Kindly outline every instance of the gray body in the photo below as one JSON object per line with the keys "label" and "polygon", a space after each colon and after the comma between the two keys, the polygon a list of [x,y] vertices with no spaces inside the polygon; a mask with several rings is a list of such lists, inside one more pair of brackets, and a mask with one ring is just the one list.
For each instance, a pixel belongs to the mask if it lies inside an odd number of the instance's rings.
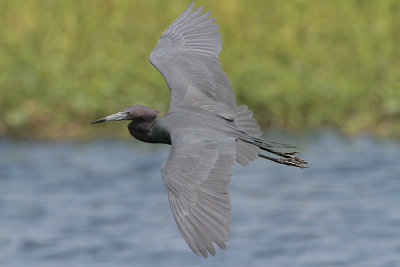
{"label": "gray body", "polygon": [[212,134],[220,133],[229,136],[229,132],[231,132],[230,136],[233,137],[233,132],[229,130],[233,127],[235,127],[234,123],[216,115],[212,113],[203,110],[187,109],[189,110],[171,111],[161,117],[153,123],[154,138],[158,140],[160,144],[161,143],[172,144],[169,142],[165,142],[166,138],[170,140],[170,133],[179,131],[183,130],[200,131],[206,131]]}
{"label": "gray body", "polygon": [[[293,147],[261,139],[261,132],[256,120],[252,117],[253,113],[244,106],[237,107],[234,94],[230,82],[221,68],[218,56],[221,49],[221,43],[218,25],[214,24],[215,18],[209,18],[209,12],[201,13],[202,7],[193,10],[193,1],[188,7],[164,32],[150,56],[150,61],[160,72],[166,80],[171,96],[169,112],[160,118],[159,111],[148,107],[136,105],[127,108],[115,114],[93,122],[95,123],[113,120],[131,120],[128,129],[132,136],[141,141],[151,143],[162,143],[171,145],[170,153],[162,168],[162,176],[168,189],[168,195],[173,216],[183,237],[194,253],[207,257],[208,253],[215,255],[214,243],[224,250],[228,236],[231,219],[231,205],[228,189],[232,176],[234,161],[246,165],[257,158],[262,157],[278,163],[304,168],[308,163],[295,156],[296,152],[280,152],[274,148],[293,148]],[[265,155],[260,152],[265,151],[281,157],[276,158]]]}

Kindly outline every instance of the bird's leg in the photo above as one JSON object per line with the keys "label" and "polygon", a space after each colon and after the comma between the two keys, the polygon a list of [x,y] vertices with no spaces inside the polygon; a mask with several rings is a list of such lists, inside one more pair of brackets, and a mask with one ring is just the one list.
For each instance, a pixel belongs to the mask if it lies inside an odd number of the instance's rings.
{"label": "bird's leg", "polygon": [[301,168],[308,168],[309,166],[308,162],[296,156],[295,155],[299,152],[282,152],[271,149],[270,148],[260,147],[263,150],[276,155],[281,156],[281,158],[275,158],[271,157],[261,154],[258,155],[261,157],[278,163]]}

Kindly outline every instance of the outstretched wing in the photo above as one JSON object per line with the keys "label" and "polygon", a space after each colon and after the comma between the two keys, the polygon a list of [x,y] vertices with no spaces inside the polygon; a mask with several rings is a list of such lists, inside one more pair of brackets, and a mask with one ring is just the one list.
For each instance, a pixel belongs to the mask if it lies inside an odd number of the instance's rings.
{"label": "outstretched wing", "polygon": [[231,180],[235,158],[235,139],[210,133],[178,130],[180,131],[171,133],[171,150],[162,170],[162,175],[168,190],[170,204],[174,218],[185,240],[194,253],[207,257],[209,253],[215,256],[214,241],[220,248],[225,249],[225,241],[227,241],[231,219],[231,209],[230,196],[227,190]]}
{"label": "outstretched wing", "polygon": [[167,29],[162,35],[150,56],[150,61],[159,71],[163,75],[169,87],[171,96],[170,103],[170,110],[175,110],[181,107],[199,107],[203,109],[211,111],[230,120],[235,118],[237,108],[235,98],[230,82],[222,70],[218,57],[221,47],[220,33],[218,31],[219,26],[214,23],[216,18],[209,18],[209,12],[201,13],[202,7],[197,8],[192,12],[194,5],[193,1],[186,9]]}

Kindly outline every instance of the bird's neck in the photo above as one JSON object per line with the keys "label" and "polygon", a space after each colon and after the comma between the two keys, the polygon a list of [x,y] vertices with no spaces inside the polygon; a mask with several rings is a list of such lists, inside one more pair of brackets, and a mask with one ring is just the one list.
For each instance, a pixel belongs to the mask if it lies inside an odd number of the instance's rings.
{"label": "bird's neck", "polygon": [[158,112],[153,116],[155,117],[148,118],[141,120],[133,120],[128,126],[129,131],[132,136],[137,139],[143,142],[152,143],[161,143],[170,144],[170,139],[169,134],[161,130],[154,126],[156,120],[160,117]]}
{"label": "bird's neck", "polygon": [[151,136],[152,132],[152,125],[154,121],[132,121],[128,126],[129,131],[132,136],[141,141],[149,143],[156,143],[152,140]]}

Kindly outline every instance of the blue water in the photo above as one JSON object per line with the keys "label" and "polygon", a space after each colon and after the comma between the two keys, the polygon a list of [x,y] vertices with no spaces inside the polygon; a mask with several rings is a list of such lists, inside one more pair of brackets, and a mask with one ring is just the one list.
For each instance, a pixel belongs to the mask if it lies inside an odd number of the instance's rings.
{"label": "blue water", "polygon": [[321,133],[299,138],[281,137],[273,139],[287,142],[303,148],[302,154],[313,166],[305,170],[280,165],[260,159],[247,167],[235,166],[234,178],[230,188],[233,207],[233,221],[226,251],[217,249],[217,255],[206,260],[193,254],[184,241],[174,222],[168,205],[167,192],[160,175],[160,168],[169,151],[169,146],[138,144],[131,141],[104,140],[73,142],[16,142],[0,138],[0,266],[367,266],[400,266],[400,144],[394,141],[378,140],[367,136],[349,139],[330,133]]}

